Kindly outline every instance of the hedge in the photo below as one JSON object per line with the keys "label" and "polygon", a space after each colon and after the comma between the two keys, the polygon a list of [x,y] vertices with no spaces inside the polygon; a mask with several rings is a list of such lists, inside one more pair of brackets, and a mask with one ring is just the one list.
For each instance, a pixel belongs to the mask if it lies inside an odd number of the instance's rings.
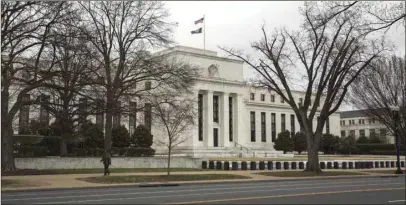
{"label": "hedge", "polygon": [[[370,154],[379,152],[386,153],[384,152],[388,153],[392,152],[395,153],[396,149],[395,145],[393,144],[375,144],[369,143],[371,144],[356,144],[357,149],[359,154]],[[404,150],[404,145],[401,144],[400,146],[400,150]]]}
{"label": "hedge", "polygon": [[47,147],[43,146],[19,146],[15,148],[15,157],[19,157],[23,158],[28,157],[43,157],[47,156],[49,151]]}
{"label": "hedge", "polygon": [[[111,152],[112,156],[135,157],[149,157],[154,155],[155,154],[155,150],[151,148],[112,148]],[[77,148],[73,149],[73,156],[80,157],[100,157],[103,155],[104,151],[103,149],[93,148],[86,148],[88,149],[80,148]]]}

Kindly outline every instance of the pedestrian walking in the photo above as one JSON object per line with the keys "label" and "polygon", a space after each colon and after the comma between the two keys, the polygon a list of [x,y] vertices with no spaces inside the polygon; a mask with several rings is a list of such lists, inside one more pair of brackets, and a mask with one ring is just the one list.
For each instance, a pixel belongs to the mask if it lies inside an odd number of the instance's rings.
{"label": "pedestrian walking", "polygon": [[100,162],[103,162],[104,166],[104,176],[109,175],[110,175],[109,167],[111,164],[111,156],[109,151],[105,152]]}

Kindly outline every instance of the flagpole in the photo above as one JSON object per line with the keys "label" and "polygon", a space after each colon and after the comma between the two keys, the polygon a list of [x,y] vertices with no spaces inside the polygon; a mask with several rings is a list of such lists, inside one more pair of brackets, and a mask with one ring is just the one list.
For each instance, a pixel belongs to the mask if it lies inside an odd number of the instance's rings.
{"label": "flagpole", "polygon": [[204,33],[204,51],[205,49],[205,30],[206,32],[205,25],[206,19],[205,18],[205,14],[203,17],[204,29],[203,27]]}

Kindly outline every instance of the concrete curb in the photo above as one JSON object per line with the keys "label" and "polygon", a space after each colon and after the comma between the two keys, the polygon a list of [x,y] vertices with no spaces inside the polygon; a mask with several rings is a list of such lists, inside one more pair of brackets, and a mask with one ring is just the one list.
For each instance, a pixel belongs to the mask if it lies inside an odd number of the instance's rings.
{"label": "concrete curb", "polygon": [[301,177],[285,179],[281,177],[277,179],[250,179],[235,181],[237,180],[209,181],[182,181],[178,183],[174,182],[160,183],[159,182],[155,183],[148,183],[128,184],[109,186],[104,186],[102,185],[98,186],[86,187],[58,188],[46,188],[30,189],[8,190],[1,190],[2,193],[27,192],[55,191],[73,190],[90,189],[113,188],[118,188],[139,187],[143,188],[152,187],[161,187],[182,186],[195,185],[200,184],[198,185],[225,183],[229,184],[242,183],[248,183],[269,182],[273,182],[296,181],[303,181],[311,179],[312,180],[328,180],[341,179],[364,178],[395,178],[400,177],[403,175],[385,174],[383,175],[364,175],[342,176],[318,177]]}

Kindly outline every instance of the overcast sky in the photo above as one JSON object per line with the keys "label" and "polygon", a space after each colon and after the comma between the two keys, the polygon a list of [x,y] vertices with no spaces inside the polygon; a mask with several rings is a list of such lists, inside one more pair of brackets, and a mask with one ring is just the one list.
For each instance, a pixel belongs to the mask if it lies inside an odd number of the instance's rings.
{"label": "overcast sky", "polygon": [[[302,18],[299,13],[299,7],[304,5],[302,1],[203,1],[170,1],[165,3],[170,11],[172,21],[179,22],[179,26],[175,30],[175,41],[180,45],[199,48],[203,48],[203,34],[196,34],[192,35],[190,32],[203,26],[203,24],[194,25],[194,21],[200,19],[205,15],[205,25],[206,31],[205,35],[206,49],[217,51],[221,57],[225,55],[217,46],[226,46],[243,50],[248,52],[251,51],[250,47],[250,43],[261,39],[261,26],[265,24],[267,32],[270,33],[276,28],[284,26],[290,29],[297,29],[301,22]],[[392,27],[388,33],[389,38],[397,45],[397,55],[405,55],[405,31],[403,26]],[[255,71],[246,66],[244,68],[244,77],[247,79],[255,76]],[[342,109],[349,109],[343,107]]]}

